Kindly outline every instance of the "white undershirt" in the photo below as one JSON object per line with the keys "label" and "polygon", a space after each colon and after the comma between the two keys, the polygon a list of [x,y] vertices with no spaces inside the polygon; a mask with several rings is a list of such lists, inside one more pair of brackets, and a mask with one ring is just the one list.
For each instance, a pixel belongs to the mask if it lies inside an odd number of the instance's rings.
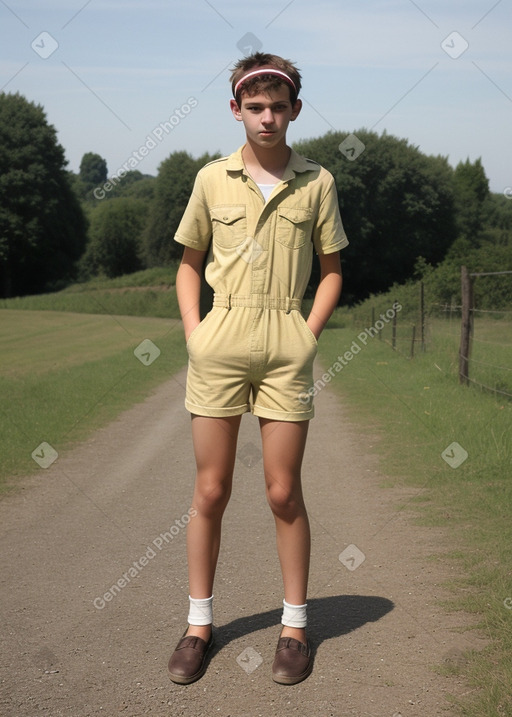
{"label": "white undershirt", "polygon": [[269,197],[277,183],[275,184],[258,184],[258,186],[266,202],[268,201]]}

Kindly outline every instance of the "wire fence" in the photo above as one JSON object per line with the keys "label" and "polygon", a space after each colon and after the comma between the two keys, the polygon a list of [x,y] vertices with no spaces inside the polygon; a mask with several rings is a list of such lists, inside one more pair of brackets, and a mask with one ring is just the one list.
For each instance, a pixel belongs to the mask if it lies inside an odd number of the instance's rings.
{"label": "wire fence", "polygon": [[[453,301],[449,303],[429,302],[420,281],[414,301],[404,300],[402,310],[395,310],[388,321],[382,321],[382,302],[378,296],[373,306],[371,301],[365,302],[363,310],[355,310],[352,315],[355,329],[370,325],[378,329],[378,339],[408,360],[413,360],[418,354],[428,352],[446,356],[452,366],[459,362],[459,382],[510,400],[512,396],[512,308],[480,309],[473,304],[472,282],[480,276],[501,276],[512,273],[507,271],[468,275],[470,284],[468,296],[464,300],[464,288],[462,292],[463,303]],[[401,306],[399,297],[392,306]]]}
{"label": "wire fence", "polygon": [[[510,323],[504,319],[510,315],[510,310],[479,310],[475,304],[473,283],[480,277],[512,275],[512,271],[469,273],[465,266],[461,266],[461,291],[462,297],[461,320],[461,338],[459,352],[459,382],[467,385],[471,384],[506,398],[512,398],[512,366],[510,346],[512,342]],[[498,333],[495,329],[498,320]]]}

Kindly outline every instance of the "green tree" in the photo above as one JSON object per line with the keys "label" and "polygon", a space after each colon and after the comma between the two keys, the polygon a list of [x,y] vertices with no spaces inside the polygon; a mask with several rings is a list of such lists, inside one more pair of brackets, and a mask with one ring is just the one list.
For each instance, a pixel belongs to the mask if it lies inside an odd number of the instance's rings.
{"label": "green tree", "polygon": [[[143,174],[138,170],[133,170],[126,173],[116,184],[112,190],[105,194],[105,199],[110,199],[118,197],[130,197],[144,199],[147,201],[152,201],[154,194],[154,188],[157,178],[151,175]],[[95,198],[95,202],[99,201]]]}
{"label": "green tree", "polygon": [[99,155],[88,151],[82,158],[79,170],[79,175],[84,187],[87,192],[92,190],[98,186],[103,184],[107,179],[107,165],[106,160]]}
{"label": "green tree", "polygon": [[[461,234],[451,245],[442,263],[432,271],[432,267],[418,267],[425,284],[425,291],[433,304],[450,304],[453,300],[456,305],[461,304],[460,279],[461,265],[465,265],[471,273],[501,272],[512,269],[512,202],[499,194],[490,194],[483,202],[482,219],[482,228],[478,236]],[[509,309],[512,303],[512,275],[503,275],[481,276],[474,279],[474,298],[476,307],[483,310],[502,309]],[[481,199],[486,195],[482,190]]]}
{"label": "green tree", "polygon": [[80,261],[80,276],[82,280],[99,274],[103,274],[110,278],[137,271],[143,267],[143,262],[141,258],[141,236],[147,220],[147,203],[141,200],[122,198],[116,198],[104,202],[90,212],[90,239],[85,252]]}
{"label": "green tree", "polygon": [[427,262],[436,264],[441,261],[456,235],[453,193],[453,171],[445,158],[426,156],[405,140],[385,134],[381,135],[362,129],[354,133],[364,147],[362,154],[344,153],[338,149],[349,133],[330,132],[320,138],[297,143],[293,146],[300,153],[318,162],[331,171],[336,181],[342,217],[350,244],[342,253],[345,280],[344,299],[350,303],[387,289],[395,282],[403,282],[412,275],[417,258],[421,255]]}
{"label": "green tree", "polygon": [[186,152],[179,151],[173,153],[159,165],[159,172],[154,187],[154,199],[151,206],[148,224],[144,233],[144,255],[148,266],[165,265],[182,254],[182,247],[172,240],[188,202],[196,175],[200,168],[217,157],[206,154],[196,159]]}
{"label": "green tree", "polygon": [[493,241],[497,244],[507,245],[512,243],[512,201],[501,194],[490,194],[483,207],[483,226],[482,235],[483,239]]}
{"label": "green tree", "polygon": [[464,162],[459,162],[454,172],[455,203],[457,214],[457,226],[459,232],[474,242],[478,237],[483,227],[486,202],[490,196],[489,183],[480,159],[472,163],[468,159]]}
{"label": "green tree", "polygon": [[0,293],[3,297],[41,292],[68,281],[74,276],[75,263],[82,253],[86,242],[86,220],[78,200],[71,187],[63,147],[58,143],[55,128],[48,124],[43,108],[30,102],[19,94],[0,93]]}

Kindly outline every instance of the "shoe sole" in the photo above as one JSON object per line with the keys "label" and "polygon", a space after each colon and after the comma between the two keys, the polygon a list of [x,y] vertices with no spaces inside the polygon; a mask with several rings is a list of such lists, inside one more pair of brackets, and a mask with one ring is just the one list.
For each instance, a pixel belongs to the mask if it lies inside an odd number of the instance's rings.
{"label": "shoe sole", "polygon": [[186,685],[191,684],[199,679],[206,673],[206,664],[200,671],[191,677],[186,678],[182,676],[176,675],[172,673],[168,673],[171,681],[177,684]]}
{"label": "shoe sole", "polygon": [[296,678],[277,675],[272,675],[273,681],[279,684],[288,685],[292,685],[297,684],[301,682],[307,678],[311,674],[313,667],[313,661],[311,660],[309,665],[306,671],[299,676],[295,677]]}

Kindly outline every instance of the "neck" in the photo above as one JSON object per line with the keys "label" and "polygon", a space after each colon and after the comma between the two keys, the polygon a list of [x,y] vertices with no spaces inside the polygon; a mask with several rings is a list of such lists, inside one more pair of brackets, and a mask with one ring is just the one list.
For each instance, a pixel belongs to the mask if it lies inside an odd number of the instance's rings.
{"label": "neck", "polygon": [[284,140],[281,144],[271,148],[267,148],[256,145],[248,139],[242,151],[242,153],[245,165],[249,171],[256,167],[260,168],[266,172],[278,178],[282,175],[289,161],[291,150],[286,144]]}

